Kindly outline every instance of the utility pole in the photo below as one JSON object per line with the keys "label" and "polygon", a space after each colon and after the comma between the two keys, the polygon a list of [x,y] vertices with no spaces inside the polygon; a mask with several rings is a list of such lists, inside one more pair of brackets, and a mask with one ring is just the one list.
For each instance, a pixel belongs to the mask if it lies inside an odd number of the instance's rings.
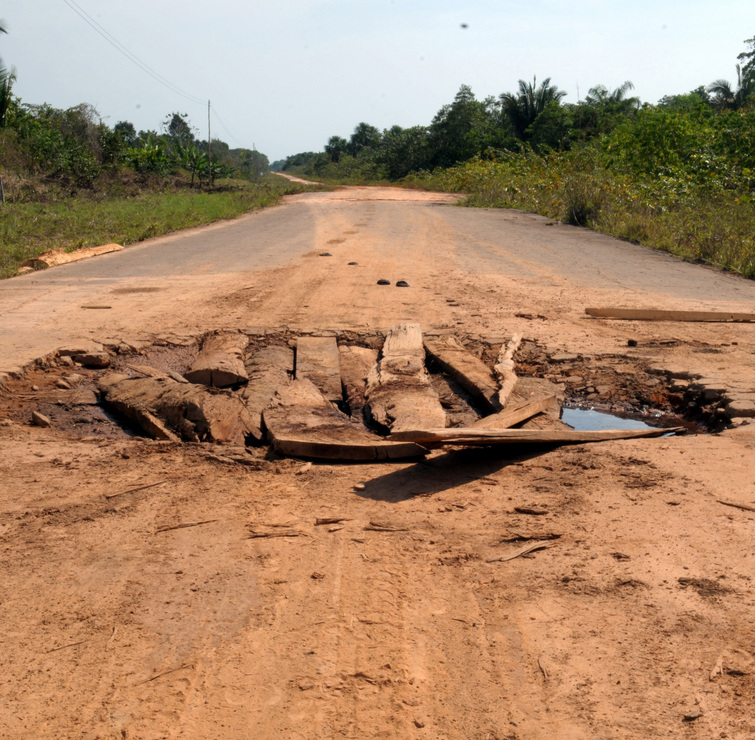
{"label": "utility pole", "polygon": [[208,100],[208,179],[211,187],[213,183],[211,159],[211,102],[212,101]]}

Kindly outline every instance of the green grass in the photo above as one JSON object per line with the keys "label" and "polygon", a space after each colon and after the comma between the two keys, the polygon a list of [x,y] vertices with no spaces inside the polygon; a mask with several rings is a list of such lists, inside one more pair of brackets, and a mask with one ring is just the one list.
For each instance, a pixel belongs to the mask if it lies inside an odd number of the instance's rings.
{"label": "green grass", "polygon": [[241,180],[221,182],[215,191],[207,192],[186,189],[167,192],[147,192],[130,197],[96,196],[80,196],[48,203],[10,203],[0,206],[0,278],[7,278],[15,274],[22,263],[52,249],[68,251],[108,243],[126,245],[179,230],[237,217],[253,210],[276,204],[284,194],[306,191],[312,189],[272,175],[265,177],[258,186]]}

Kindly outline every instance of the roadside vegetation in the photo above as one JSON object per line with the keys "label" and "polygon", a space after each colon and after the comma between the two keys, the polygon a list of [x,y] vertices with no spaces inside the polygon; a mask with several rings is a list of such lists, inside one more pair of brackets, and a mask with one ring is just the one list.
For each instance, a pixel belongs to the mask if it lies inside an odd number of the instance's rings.
{"label": "roadside vegetation", "polygon": [[735,83],[718,79],[687,93],[666,96],[653,105],[634,98],[630,81],[613,90],[598,84],[577,104],[563,103],[564,93],[549,79],[519,80],[518,90],[478,100],[469,86],[463,84],[452,102],[442,107],[429,124],[380,130],[362,121],[348,138],[332,135],[321,152],[302,152],[270,165],[266,156],[252,149],[232,149],[221,140],[202,141],[185,113],[168,113],[159,131],[138,131],[126,120],[109,127],[91,105],[83,104],[65,110],[22,101],[12,93],[17,70],[0,62],[0,278],[14,274],[22,262],[52,248],[68,250],[109,242],[124,244],[237,215],[276,202],[281,195],[310,188],[269,174],[270,169],[332,184],[389,183],[464,193],[466,206],[521,208],[734,271],[755,279],[755,36],[738,56]]}
{"label": "roadside vegetation", "polygon": [[577,104],[563,104],[564,93],[548,80],[519,81],[518,90],[478,101],[469,86],[462,86],[452,103],[441,108],[429,125],[403,129],[398,126],[382,131],[360,122],[349,139],[333,135],[320,153],[306,152],[272,164],[273,168],[308,177],[351,183],[388,180],[408,186],[427,187],[467,194],[465,205],[520,208],[667,251],[684,258],[709,263],[755,279],[755,37],[746,41],[747,50],[739,54],[735,84],[719,79],[685,94],[666,96],[654,106],[633,97],[631,81],[611,90],[598,84]]}
{"label": "roadside vegetation", "polygon": [[104,195],[97,197],[78,196],[54,201],[16,203],[0,211],[0,278],[13,276],[24,262],[52,249],[67,251],[108,243],[131,244],[178,230],[238,217],[250,211],[277,203],[282,195],[312,189],[307,186],[294,184],[274,175],[266,175],[257,183],[227,179],[218,181],[212,190],[207,192],[178,186],[143,191],[130,196]]}

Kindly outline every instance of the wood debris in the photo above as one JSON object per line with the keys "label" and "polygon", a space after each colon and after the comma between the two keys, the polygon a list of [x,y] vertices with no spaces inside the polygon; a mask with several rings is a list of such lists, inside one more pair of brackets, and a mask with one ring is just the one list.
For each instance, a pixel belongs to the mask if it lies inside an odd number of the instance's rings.
{"label": "wood debris", "polygon": [[410,458],[425,455],[426,449],[412,442],[396,442],[386,441],[369,432],[364,426],[352,420],[329,403],[311,381],[298,379],[289,383],[278,391],[274,404],[262,413],[272,446],[277,452],[295,457],[348,460],[374,460]]}
{"label": "wood debris", "polygon": [[282,538],[306,536],[304,532],[293,529],[277,529],[273,530],[267,530],[263,531],[255,530],[249,530],[248,539],[268,538]]}
{"label": "wood debris", "polygon": [[490,370],[482,361],[472,354],[453,336],[445,336],[431,339],[425,338],[424,345],[428,355],[446,372],[485,407],[489,411],[496,411],[500,410],[498,399],[498,385],[495,378]]}
{"label": "wood debris", "polygon": [[142,681],[137,684],[138,685],[151,682],[163,677],[180,671],[186,669],[194,669],[194,664],[190,664],[186,663],[176,668],[166,671],[162,672]]}
{"label": "wood debris", "polygon": [[206,520],[198,522],[180,524],[176,525],[161,527],[155,530],[155,533],[161,533],[180,529],[191,528],[205,525],[211,523],[217,522],[217,519],[213,519],[211,520]]}
{"label": "wood debris", "polygon": [[176,441],[182,438],[188,441],[210,441],[243,445],[252,427],[251,420],[242,399],[231,391],[215,390],[192,384],[181,384],[169,378],[131,378],[114,374],[101,379],[98,384],[104,404],[139,425],[146,433],[155,438]]}
{"label": "wood debris", "polygon": [[37,411],[32,411],[31,416],[31,421],[33,425],[45,428],[49,428],[51,425],[51,421],[49,417]]}
{"label": "wood debris", "polygon": [[550,673],[546,665],[542,656],[538,657],[538,666],[545,680],[548,680],[550,676]]}
{"label": "wood debris", "polygon": [[477,446],[515,444],[550,445],[559,444],[573,444],[646,437],[657,437],[672,432],[682,431],[681,427],[640,430],[604,430],[594,431],[515,429],[490,430],[473,428],[436,429],[405,431],[393,433],[386,438],[391,441],[414,442],[430,449],[447,445],[460,445]]}
{"label": "wood debris", "polygon": [[206,337],[202,345],[202,349],[189,370],[184,377],[192,383],[221,388],[227,387],[244,383],[248,380],[243,358],[249,340],[247,336],[238,332],[217,332]]}
{"label": "wood debris", "polygon": [[[539,413],[518,424],[518,428],[525,429],[558,430],[571,430],[571,428],[560,419],[563,396],[562,387],[547,379],[527,376],[518,377],[516,385],[507,402],[507,408],[511,409],[513,413],[518,409],[531,403],[536,404],[539,400],[543,400],[543,408]],[[556,401],[551,404],[545,404],[545,398],[555,397]]]}
{"label": "wood debris", "polygon": [[420,326],[416,323],[404,323],[393,327],[386,338],[379,363],[374,367],[369,376],[366,396],[372,418],[384,426],[394,431],[440,427],[446,427],[446,416],[425,367],[425,353]]}
{"label": "wood debris", "polygon": [[529,541],[545,541],[558,539],[562,537],[561,533],[547,532],[513,532],[502,537],[499,541],[501,543],[524,542]]}
{"label": "wood debris", "polygon": [[293,374],[294,366],[294,351],[288,346],[269,345],[258,349],[253,352],[245,364],[248,379],[247,383],[240,392],[250,417],[251,428],[250,433],[257,442],[261,442],[264,438],[262,415],[263,411],[271,405],[278,389],[289,382]]}
{"label": "wood debris", "polygon": [[158,378],[170,378],[180,383],[187,384],[190,382],[185,377],[173,371],[163,371],[150,366],[142,365],[127,364],[126,367],[131,370],[147,377]]}
{"label": "wood debris", "polygon": [[77,646],[87,643],[90,640],[86,639],[82,640],[76,642],[53,648],[47,651],[47,654],[55,652]]}
{"label": "wood debris", "polygon": [[298,338],[296,348],[296,363],[295,376],[297,380],[310,380],[328,401],[337,402],[342,400],[342,394],[339,353],[335,337],[304,336]]}
{"label": "wood debris", "polygon": [[528,420],[548,409],[557,407],[558,401],[556,395],[550,395],[535,401],[527,402],[482,418],[470,425],[470,428],[489,429],[506,429]]}
{"label": "wood debris", "polygon": [[105,499],[111,499],[123,495],[137,492],[149,489],[160,486],[165,485],[167,481],[159,481],[143,485],[110,494],[105,494]]}
{"label": "wood debris", "polygon": [[396,526],[391,524],[373,521],[370,521],[368,525],[363,528],[366,531],[393,532],[397,532],[408,531],[408,529]]}
{"label": "wood debris", "polygon": [[542,507],[519,506],[515,506],[514,511],[518,513],[523,514],[537,516],[542,516],[548,514],[548,510]]}
{"label": "wood debris", "polygon": [[376,365],[378,357],[378,350],[357,346],[339,345],[339,350],[341,381],[352,419],[362,420],[366,403],[367,380],[372,369]]}
{"label": "wood debris", "polygon": [[755,313],[748,313],[717,311],[701,311],[642,309],[614,308],[586,308],[585,313],[589,316],[597,318],[627,320],[650,321],[697,322],[741,322],[748,323],[755,322]]}
{"label": "wood debris", "polygon": [[487,563],[500,562],[506,562],[539,550],[547,549],[549,545],[539,542],[535,542],[510,553],[485,560]]}
{"label": "wood debris", "polygon": [[515,371],[515,365],[513,357],[522,341],[522,336],[516,333],[511,339],[508,344],[502,347],[497,361],[494,370],[500,384],[500,389],[498,393],[498,404],[500,408],[504,408],[517,382],[517,377]]}
{"label": "wood debris", "polygon": [[34,258],[27,260],[22,263],[22,267],[27,267],[37,270],[69,263],[83,259],[104,254],[124,250],[123,246],[113,243],[108,244],[78,249],[72,252],[65,252],[62,250],[52,250],[44,253]]}
{"label": "wood debris", "polygon": [[347,518],[341,517],[318,517],[315,521],[316,526],[339,524],[343,522],[351,521],[352,520]]}
{"label": "wood debris", "polygon": [[747,511],[755,512],[755,506],[719,499],[717,499],[718,503],[728,506],[736,508]]}

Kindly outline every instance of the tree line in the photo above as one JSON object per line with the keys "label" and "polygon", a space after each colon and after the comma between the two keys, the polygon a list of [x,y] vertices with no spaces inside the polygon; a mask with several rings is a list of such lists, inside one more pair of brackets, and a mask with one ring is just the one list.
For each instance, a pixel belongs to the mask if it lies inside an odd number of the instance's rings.
{"label": "tree line", "polygon": [[131,122],[122,121],[109,128],[92,105],[82,104],[63,110],[44,104],[26,104],[11,95],[0,128],[0,150],[6,170],[11,169],[19,175],[43,176],[81,188],[92,188],[102,174],[125,168],[144,175],[166,176],[186,173],[191,179],[191,185],[204,185],[233,174],[250,179],[258,178],[268,170],[268,159],[264,154],[248,149],[231,149],[227,143],[213,137],[209,150],[207,142],[196,137],[186,114],[172,113],[167,116],[160,131],[137,131]]}
{"label": "tree line", "polygon": [[[120,121],[110,128],[94,107],[85,103],[66,109],[59,109],[47,104],[27,104],[12,93],[17,73],[0,58],[0,156],[5,174],[13,174],[20,180],[41,177],[73,188],[93,188],[101,176],[126,169],[147,176],[188,175],[191,185],[204,186],[219,178],[234,175],[249,179],[259,179],[270,167],[265,154],[250,149],[232,148],[220,139],[212,138],[210,143],[197,137],[187,114],[174,112],[167,115],[160,130],[137,131],[130,121]],[[0,20],[0,34],[7,33],[6,23]]]}
{"label": "tree line", "polygon": [[339,178],[398,180],[412,173],[450,167],[478,156],[494,156],[499,152],[518,152],[526,148],[537,153],[566,151],[636,124],[654,114],[668,119],[684,115],[696,118],[751,109],[755,98],[755,41],[754,37],[744,42],[749,48],[738,56],[736,84],[721,79],[699,87],[687,94],[666,96],[655,105],[644,104],[631,93],[633,86],[629,80],[612,91],[600,84],[590,89],[584,100],[574,104],[563,104],[564,93],[547,78],[540,82],[520,80],[516,91],[478,100],[468,85],[461,86],[453,101],[440,109],[429,124],[403,128],[397,125],[383,131],[363,121],[358,124],[348,139],[337,135],[330,137],[322,152],[302,152],[273,163],[271,169],[295,171],[312,176]]}

